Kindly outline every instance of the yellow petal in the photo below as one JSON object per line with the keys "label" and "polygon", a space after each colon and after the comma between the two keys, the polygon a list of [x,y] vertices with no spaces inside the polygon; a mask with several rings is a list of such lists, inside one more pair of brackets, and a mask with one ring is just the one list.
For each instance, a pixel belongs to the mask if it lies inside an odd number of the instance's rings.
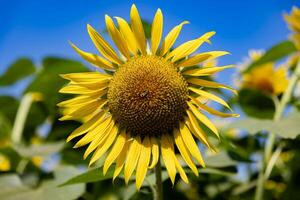
{"label": "yellow petal", "polygon": [[107,15],[105,15],[105,20],[108,32],[116,45],[122,54],[128,59],[130,59],[130,53],[125,40],[123,36],[115,26],[113,20]]}
{"label": "yellow petal", "polygon": [[131,22],[131,26],[132,30],[137,42],[139,50],[141,51],[143,55],[146,55],[146,40],[144,31],[142,22],[137,9],[135,5],[133,4],[131,8],[130,17]]}
{"label": "yellow petal", "polygon": [[174,163],[176,167],[176,168],[178,171],[181,178],[185,183],[189,183],[187,176],[180,164],[178,160],[177,159],[176,155],[175,155],[173,151],[173,155]]}
{"label": "yellow petal", "polygon": [[90,165],[97,161],[110,147],[113,143],[114,142],[118,132],[118,126],[115,125],[109,133],[108,132],[109,137],[106,137],[106,138],[98,147],[94,153],[89,164]]}
{"label": "yellow petal", "polygon": [[100,34],[89,25],[87,25],[88,32],[93,42],[100,53],[106,58],[112,62],[117,63],[115,64],[121,65],[122,63],[122,62],[110,45],[106,42]]}
{"label": "yellow petal", "polygon": [[85,103],[96,99],[100,99],[102,97],[107,94],[107,90],[101,90],[98,92],[92,93],[89,95],[81,95],[65,101],[63,101],[57,104],[57,106],[62,107],[70,107],[79,106]]}
{"label": "yellow petal", "polygon": [[141,144],[141,140],[139,136],[132,140],[134,140],[131,144],[129,149],[127,158],[124,169],[125,182],[127,185],[130,178],[131,175],[135,169],[139,158],[142,145]]}
{"label": "yellow petal", "polygon": [[80,96],[75,97],[68,100],[63,101],[57,104],[57,106],[62,107],[67,107],[76,105],[80,104],[85,103],[88,101],[91,101],[92,100],[91,96],[84,95],[80,95]]}
{"label": "yellow petal", "polygon": [[60,120],[67,120],[80,119],[86,116],[94,113],[99,111],[101,108],[107,104],[108,100],[102,99],[101,100],[97,99],[96,98],[95,102],[88,103],[84,105],[72,108],[71,108],[70,112],[66,113],[68,116],[69,117],[63,116],[65,117],[60,118]]}
{"label": "yellow petal", "polygon": [[84,103],[80,105],[72,107],[67,107],[69,108],[64,109],[64,116],[58,119],[61,121],[68,120],[73,120],[77,119],[79,120],[85,117],[100,111],[100,110],[107,102],[107,100],[98,100],[96,99],[89,102],[85,103]]}
{"label": "yellow petal", "polygon": [[180,135],[179,130],[175,129],[174,132],[175,142],[180,153],[183,158],[187,164],[191,169],[196,176],[198,176],[198,171],[196,166],[190,157],[190,155]]}
{"label": "yellow petal", "polygon": [[102,88],[107,88],[110,82],[110,80],[108,79],[102,79],[104,80],[100,80],[96,82],[90,82],[74,83],[73,81],[73,85],[77,85],[80,86],[93,90],[98,90]]}
{"label": "yellow petal", "polygon": [[197,145],[194,140],[194,139],[189,130],[184,123],[180,123],[180,135],[185,144],[188,148],[188,149],[193,157],[195,157],[199,164],[205,167],[205,164],[202,157]]}
{"label": "yellow petal", "polygon": [[184,60],[179,63],[178,63],[177,67],[188,67],[192,66],[197,65],[202,62],[205,61],[211,60],[221,56],[229,54],[228,52],[222,51],[210,51],[212,52],[207,52],[198,54],[194,56]]}
{"label": "yellow petal", "polygon": [[188,183],[188,179],[183,169],[178,161],[174,151],[173,142],[173,141],[170,136],[168,136],[166,137],[171,147],[170,155],[173,159],[173,161],[177,170],[178,170],[180,176],[182,180],[186,183]]}
{"label": "yellow petal", "polygon": [[219,88],[226,89],[231,91],[235,94],[237,94],[236,90],[230,87],[213,81],[209,81],[201,79],[193,78],[188,78],[190,79],[186,79],[188,83],[190,83],[201,86],[205,87],[214,88]]}
{"label": "yellow petal", "polygon": [[[191,125],[191,120],[187,118],[185,122],[185,123],[189,129],[191,133],[195,136],[204,144],[204,143],[199,136],[199,133],[196,132],[192,124]],[[218,151],[209,141],[209,139],[207,139],[207,143],[210,145],[208,147],[212,152],[217,153]],[[200,132],[200,134],[206,137],[206,134],[203,129],[199,126],[198,127],[200,128],[198,128]]]}
{"label": "yellow petal", "polygon": [[210,67],[200,68],[189,70],[182,72],[183,75],[196,76],[209,76],[226,69],[232,68],[235,66],[233,65],[227,65],[229,66],[214,67]]}
{"label": "yellow petal", "polygon": [[189,98],[191,98],[193,103],[194,103],[200,108],[208,112],[208,113],[222,117],[239,117],[239,115],[234,113],[224,113],[209,107],[203,104],[196,99],[192,97]]}
{"label": "yellow petal", "polygon": [[104,176],[107,172],[107,171],[113,162],[114,162],[121,152],[125,144],[127,139],[125,130],[123,130],[117,138],[115,143],[107,157],[104,163],[103,170],[103,172]]}
{"label": "yellow petal", "polygon": [[59,91],[60,93],[73,94],[89,94],[94,92],[94,91],[87,88],[81,86],[75,85],[71,84],[73,85],[67,85],[60,89]]}
{"label": "yellow petal", "polygon": [[219,134],[218,131],[211,121],[195,107],[192,103],[188,102],[188,105],[192,112],[200,122],[204,124],[206,126],[219,138]]}
{"label": "yellow petal", "polygon": [[118,23],[120,30],[121,33],[125,39],[129,48],[132,53],[132,54],[136,55],[138,51],[137,43],[134,35],[130,27],[127,22],[123,19],[119,17],[115,17]]}
{"label": "yellow petal", "polygon": [[96,141],[96,139],[100,138],[105,132],[104,130],[108,128],[111,123],[111,121],[112,117],[110,116],[105,119],[106,120],[101,121],[101,123],[95,128],[90,131],[81,138],[74,146],[74,148],[79,148],[77,147],[83,146],[87,144],[92,141]]}
{"label": "yellow petal", "polygon": [[[198,123],[196,119],[192,113],[191,111],[187,110],[188,119],[187,120],[190,124],[192,128],[194,131],[195,135],[202,143],[208,147],[210,147],[210,145],[208,141],[208,139],[205,133],[201,128]],[[193,132],[192,130],[191,132]]]}
{"label": "yellow petal", "polygon": [[289,81],[287,77],[288,77],[288,68],[286,67],[279,67],[274,73],[272,83],[273,81],[274,93],[278,95],[282,93],[287,89]]}
{"label": "yellow petal", "polygon": [[130,144],[131,146],[132,140],[127,140],[121,152],[117,158],[116,161],[116,165],[115,170],[113,176],[113,180],[115,180],[115,179],[120,173],[124,165],[125,159],[126,161],[126,157]]}
{"label": "yellow petal", "polygon": [[100,69],[105,69],[110,70],[114,69],[114,67],[112,63],[101,57],[97,55],[83,51],[81,50],[72,43],[70,42],[71,45],[74,50],[84,59],[97,67],[102,68]]}
{"label": "yellow petal", "polygon": [[190,40],[190,41],[184,43],[176,48],[168,54],[166,58],[168,59],[172,58],[172,62],[176,62],[176,61],[189,55],[196,51],[204,42],[209,42],[209,38],[215,34],[215,32],[210,32],[206,33],[200,37],[194,40]]}
{"label": "yellow petal", "polygon": [[112,76],[108,74],[104,74],[97,72],[85,72],[81,73],[71,73],[59,75],[63,78],[71,81],[80,82],[87,82],[96,81],[100,79],[107,78],[111,78]]}
{"label": "yellow petal", "polygon": [[174,185],[176,173],[176,167],[174,162],[174,158],[172,154],[172,153],[174,154],[173,146],[172,145],[174,144],[170,144],[170,143],[167,137],[169,136],[165,134],[161,136],[161,149],[162,157],[164,161],[165,165],[171,180],[172,184]]}
{"label": "yellow petal", "polygon": [[159,159],[159,148],[156,138],[152,137],[151,138],[152,154],[152,159],[151,163],[149,167],[149,169],[151,169],[155,167]]}
{"label": "yellow petal", "polygon": [[67,141],[68,142],[74,138],[79,136],[93,129],[104,119],[106,112],[102,111],[97,114],[92,118],[76,129],[68,136]]}
{"label": "yellow petal", "polygon": [[173,45],[178,37],[181,30],[183,26],[184,25],[190,23],[187,21],[185,21],[181,23],[173,28],[167,35],[164,40],[162,44],[161,53],[160,51],[161,56],[165,55],[170,49]]}
{"label": "yellow petal", "polygon": [[[98,129],[97,133],[95,130],[94,132],[89,135],[93,136],[88,138],[87,139],[86,143],[90,143],[84,154],[84,159],[86,159],[90,153],[91,153],[97,148],[103,145],[103,144],[111,133],[116,127],[115,123],[113,120],[103,129]],[[98,159],[91,159],[89,165],[90,165],[95,161]],[[90,132],[87,134],[88,135]],[[95,153],[93,156],[94,157]]]}
{"label": "yellow petal", "polygon": [[163,28],[163,17],[162,13],[160,9],[158,9],[153,20],[151,32],[151,46],[152,54],[155,55],[161,40]]}
{"label": "yellow petal", "polygon": [[148,166],[150,161],[151,151],[151,145],[150,140],[148,136],[146,136],[143,141],[143,144],[141,148],[141,151],[137,167],[136,174],[136,186],[138,190],[139,190],[142,185],[142,184],[147,173]]}
{"label": "yellow petal", "polygon": [[230,109],[230,107],[224,100],[217,96],[211,93],[207,92],[203,90],[192,87],[188,87],[189,90],[201,96],[202,97],[204,97],[214,101]]}

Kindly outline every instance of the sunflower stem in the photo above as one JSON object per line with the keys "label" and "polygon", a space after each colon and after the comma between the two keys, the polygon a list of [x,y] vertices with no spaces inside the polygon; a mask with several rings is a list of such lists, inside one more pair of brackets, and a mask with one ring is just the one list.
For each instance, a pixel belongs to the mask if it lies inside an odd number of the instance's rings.
{"label": "sunflower stem", "polygon": [[155,168],[156,183],[156,187],[154,188],[156,188],[155,192],[154,197],[155,200],[163,200],[163,193],[162,176],[161,164],[160,157],[158,161],[158,162]]}
{"label": "sunflower stem", "polygon": [[[266,178],[265,174],[266,166],[268,166],[268,162],[270,162],[270,158],[275,145],[276,135],[273,133],[269,133],[268,136],[267,141],[265,144],[264,158],[263,159],[261,168],[259,174],[256,191],[255,196],[255,200],[261,200],[263,199],[264,187],[264,183],[267,178]],[[275,123],[279,121],[280,121],[285,109],[291,98],[294,90],[296,86],[298,80],[300,76],[300,59],[297,64],[297,66],[289,82],[288,86],[276,108],[273,120]]]}
{"label": "sunflower stem", "polygon": [[33,97],[32,93],[26,93],[21,100],[20,106],[19,106],[14,123],[11,137],[12,141],[14,144],[18,144],[21,142],[23,131],[27,116],[29,112],[31,105],[33,101]]}

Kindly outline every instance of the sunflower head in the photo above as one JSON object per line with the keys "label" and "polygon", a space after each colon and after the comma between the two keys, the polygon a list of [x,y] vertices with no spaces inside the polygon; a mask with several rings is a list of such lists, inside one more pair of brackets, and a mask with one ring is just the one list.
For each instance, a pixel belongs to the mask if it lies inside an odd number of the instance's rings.
{"label": "sunflower head", "polygon": [[295,44],[295,45],[299,50],[300,48],[300,9],[298,7],[294,6],[290,14],[285,14],[284,16],[285,20],[287,23],[289,27],[293,32],[293,35],[292,33],[291,38]]}
{"label": "sunflower head", "polygon": [[[252,88],[268,94],[278,95],[282,93],[286,90],[288,83],[287,74],[288,70],[287,66],[283,66],[276,68],[274,63],[270,62],[256,67],[248,72],[245,72],[242,77],[242,86],[246,88]],[[250,61],[252,62],[258,60],[263,54],[262,52],[256,51],[252,51],[249,53],[250,57]]]}
{"label": "sunflower head", "polygon": [[154,56],[140,56],[129,61],[116,72],[109,85],[108,94],[108,106],[112,114],[121,127],[125,128],[134,135],[147,135],[160,136],[161,134],[171,132],[173,128],[178,126],[180,119],[182,121],[187,107],[188,93],[187,84],[185,80],[172,63],[160,57]]}
{"label": "sunflower head", "polygon": [[[74,98],[62,102],[58,104],[63,110],[63,116],[60,120],[78,120],[83,121],[82,125],[72,132],[67,141],[80,137],[74,147],[80,147],[88,144],[84,157],[91,155],[90,165],[94,163],[102,156],[106,156],[103,168],[104,175],[113,163],[115,163],[113,179],[123,171],[126,184],[135,170],[137,189],[141,187],[148,170],[155,167],[161,156],[173,184],[177,171],[184,181],[188,182],[187,177],[175,154],[175,148],[177,148],[183,159],[195,174],[198,175],[197,164],[193,162],[193,157],[199,165],[205,166],[200,152],[194,138],[198,139],[210,149],[215,150],[202,127],[207,127],[218,137],[218,131],[212,122],[206,116],[204,112],[218,116],[225,117],[237,116],[236,114],[224,113],[207,106],[207,101],[214,101],[228,108],[230,107],[224,100],[212,93],[208,92],[205,88],[223,88],[235,92],[235,90],[225,85],[208,80],[206,77],[233,66],[209,66],[203,67],[203,62],[208,62],[227,53],[223,51],[214,51],[199,53],[195,53],[202,44],[207,42],[216,33],[212,32],[206,33],[199,37],[182,44],[174,48],[173,46],[180,33],[183,26],[189,22],[185,21],[176,26],[162,39],[163,25],[163,16],[161,10],[157,10],[153,20],[150,41],[146,40],[141,20],[137,8],[133,5],[130,12],[130,25],[123,19],[119,17],[115,18],[118,28],[112,18],[106,15],[105,20],[108,32],[120,53],[119,55],[95,29],[88,25],[88,32],[97,49],[102,56],[86,52],[71,44],[77,53],[100,70],[92,72],[66,74],[61,76],[71,82],[59,91],[63,93],[77,94]],[[103,73],[101,69],[108,71],[110,73]]]}

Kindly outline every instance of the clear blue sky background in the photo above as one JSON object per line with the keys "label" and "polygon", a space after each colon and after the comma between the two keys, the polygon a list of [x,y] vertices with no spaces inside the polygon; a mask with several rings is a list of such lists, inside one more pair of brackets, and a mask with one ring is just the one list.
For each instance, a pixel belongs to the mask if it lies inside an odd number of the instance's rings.
{"label": "clear blue sky background", "polygon": [[[164,33],[170,30],[170,28],[184,20],[188,20],[192,23],[185,27],[179,40],[179,42],[194,38],[208,31],[215,30],[217,33],[212,40],[213,44],[205,46],[202,50],[223,50],[230,51],[232,54],[221,59],[221,64],[230,64],[239,62],[242,58],[246,56],[249,49],[265,49],[270,47],[280,41],[287,39],[289,32],[282,18],[284,11],[290,11],[293,5],[300,5],[300,0],[213,0],[208,1],[196,0],[177,0],[169,1],[163,0],[159,1],[143,0],[130,1],[112,0],[88,0],[90,1],[76,0],[0,0],[0,74],[5,71],[6,67],[19,57],[24,56],[32,58],[36,63],[40,62],[42,58],[49,55],[67,57],[82,60],[73,51],[67,42],[70,40],[85,50],[96,52],[90,40],[86,31],[86,24],[90,23],[99,30],[104,30],[104,15],[108,14],[112,16],[120,16],[128,19],[131,4],[135,3],[140,11],[141,17],[151,22],[157,8],[161,8],[163,12],[165,26]],[[223,74],[225,80],[229,78],[231,71]]]}

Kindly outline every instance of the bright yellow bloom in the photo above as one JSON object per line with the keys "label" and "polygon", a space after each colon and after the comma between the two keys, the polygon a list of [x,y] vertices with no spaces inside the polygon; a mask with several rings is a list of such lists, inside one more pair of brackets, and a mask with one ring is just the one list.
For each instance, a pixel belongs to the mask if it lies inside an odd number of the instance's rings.
{"label": "bright yellow bloom", "polygon": [[33,156],[31,159],[32,162],[35,166],[40,167],[41,167],[44,161],[43,157],[41,156]]}
{"label": "bright yellow bloom", "polygon": [[194,136],[210,149],[214,149],[209,141],[207,136],[200,124],[205,126],[219,137],[218,131],[211,121],[205,116],[203,112],[223,117],[238,116],[235,114],[223,113],[209,107],[201,101],[199,97],[219,103],[228,108],[228,104],[219,97],[204,90],[201,88],[218,88],[227,89],[235,92],[235,90],[222,84],[202,79],[203,77],[212,75],[233,66],[212,67],[204,68],[189,68],[207,60],[222,56],[228,53],[223,51],[213,51],[192,55],[203,43],[207,42],[216,32],[209,32],[195,39],[189,41],[175,48],[172,48],[183,26],[189,22],[184,21],[170,31],[165,38],[162,38],[163,26],[163,15],[159,8],[155,15],[153,21],[150,42],[147,42],[140,17],[137,8],[133,4],[130,14],[130,24],[120,17],[115,17],[118,27],[110,16],[104,16],[108,32],[119,51],[121,56],[110,46],[97,31],[88,24],[87,28],[91,39],[102,56],[89,53],[81,50],[72,44],[73,48],[85,59],[97,67],[111,72],[109,73],[94,72],[65,74],[61,76],[71,82],[61,89],[60,92],[79,95],[58,105],[63,108],[64,115],[61,120],[85,120],[84,124],[72,132],[67,141],[82,136],[74,147],[88,146],[83,158],[87,158],[91,154],[90,166],[102,156],[106,156],[103,168],[104,175],[111,165],[115,162],[114,180],[123,169],[126,184],[135,170],[136,174],[136,185],[138,189],[141,187],[148,170],[154,168],[161,156],[173,184],[177,171],[183,180],[188,183],[188,179],[175,154],[175,144],[182,157],[194,173],[198,176],[198,171],[193,157],[201,166],[205,166],[202,156],[194,139]]}
{"label": "bright yellow bloom", "polygon": [[[243,87],[249,88],[253,88],[266,93],[271,94],[278,95],[282,93],[286,90],[288,83],[287,74],[288,68],[286,67],[280,67],[276,69],[275,68],[274,63],[270,62],[256,67],[243,75],[242,80],[243,78],[243,84],[242,82]],[[256,51],[251,51],[249,54],[252,61],[258,60],[262,55],[262,54]]]}
{"label": "bright yellow bloom", "polygon": [[8,171],[12,168],[11,167],[10,161],[8,157],[2,154],[0,154],[0,171]]}
{"label": "bright yellow bloom", "polygon": [[291,11],[290,15],[286,14],[285,13],[284,17],[289,27],[293,32],[293,36],[292,34],[291,38],[294,42],[296,47],[299,49],[300,49],[300,9],[296,7],[293,7],[292,11]]}
{"label": "bright yellow bloom", "polygon": [[[36,166],[40,168],[42,165],[44,161],[44,158],[41,156],[33,156],[31,159],[32,163]],[[36,145],[42,145],[42,141],[43,143],[42,139],[36,136],[32,138],[31,139],[31,144]]]}

